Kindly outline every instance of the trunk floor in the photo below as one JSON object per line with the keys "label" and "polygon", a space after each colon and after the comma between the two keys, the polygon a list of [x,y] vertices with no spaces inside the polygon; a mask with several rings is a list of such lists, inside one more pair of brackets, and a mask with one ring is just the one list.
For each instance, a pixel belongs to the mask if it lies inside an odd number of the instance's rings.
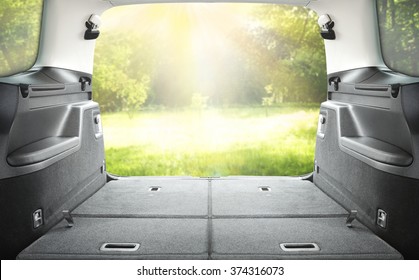
{"label": "trunk floor", "polygon": [[[18,255],[18,259],[398,259],[402,258],[400,254],[361,224],[355,221],[352,228],[348,228],[345,223],[348,212],[317,188],[312,182],[290,177],[231,177],[212,179],[204,179],[185,177],[129,177],[109,182],[100,190],[72,211],[75,226],[68,228],[64,220]],[[104,243],[139,243],[139,249],[135,251],[105,251],[99,250]],[[281,248],[281,243],[315,243],[320,249],[303,249],[288,251]],[[149,190],[157,187],[157,191]]]}

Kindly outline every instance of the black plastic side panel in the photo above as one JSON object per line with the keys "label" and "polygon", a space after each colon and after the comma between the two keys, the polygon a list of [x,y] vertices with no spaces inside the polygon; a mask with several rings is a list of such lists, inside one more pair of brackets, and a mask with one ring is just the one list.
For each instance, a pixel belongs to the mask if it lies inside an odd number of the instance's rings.
{"label": "black plastic side panel", "polygon": [[[416,84],[403,87],[402,103],[405,117],[410,129],[412,140],[413,150],[417,151],[416,152],[416,162],[419,162],[419,84]],[[417,170],[419,174],[419,166]]]}
{"label": "black plastic side panel", "polygon": [[[369,67],[368,70],[360,69],[330,75],[329,81],[339,76],[340,81],[337,86],[332,83],[329,87],[328,97],[329,101],[322,104],[321,114],[327,115],[327,111],[332,110],[336,112],[337,127],[333,128],[337,130],[340,150],[379,170],[396,175],[419,179],[419,134],[417,130],[417,109],[419,105],[416,99],[419,92],[419,79],[378,69],[374,72]],[[362,79],[362,73],[369,74]],[[357,145],[349,145],[351,143],[356,143]],[[328,127],[328,123],[322,126]]]}
{"label": "black plastic side panel", "polygon": [[[84,92],[81,88],[79,81],[79,76],[86,74],[66,70],[47,68],[18,75],[0,80],[0,214],[0,255],[1,259],[13,259],[21,251],[62,219],[62,210],[72,210],[106,183],[104,156],[103,137],[97,134],[94,119],[99,111],[98,104],[91,100],[91,89],[89,85]],[[43,212],[43,225],[36,229],[33,224],[33,212],[39,209]],[[16,167],[7,162],[7,157],[11,155],[15,162],[18,154]],[[45,147],[44,143],[51,143],[57,147]],[[20,164],[19,157],[25,159]],[[71,138],[71,146],[67,141]]]}
{"label": "black plastic side panel", "polygon": [[[6,158],[7,156],[8,142],[8,138],[10,131],[18,105],[19,91],[18,87],[12,85],[0,84],[0,158]],[[0,170],[2,170],[2,164],[0,164]]]}
{"label": "black plastic side panel", "polygon": [[[316,146],[316,170],[314,174],[314,183],[348,210],[356,209],[361,222],[399,251],[408,259],[419,259],[419,224],[418,220],[419,206],[419,79],[409,77],[377,69],[367,68],[332,74],[330,77],[339,76],[341,80],[336,91],[334,87],[329,86],[329,100],[322,104],[320,113],[326,118],[325,124],[319,124]],[[368,146],[361,149],[344,147],[343,138],[355,140],[372,140],[370,141],[358,141]],[[377,214],[379,208],[387,212],[387,227],[383,228],[377,225]],[[391,157],[381,160],[389,150],[396,156],[411,157],[411,164],[409,159],[403,163],[395,161],[391,163]],[[384,149],[380,152],[370,150],[363,152],[372,142],[375,150]],[[379,153],[372,156],[372,152]]]}
{"label": "black plastic side panel", "polygon": [[[80,77],[86,77],[90,80],[90,75],[62,69],[44,68],[39,70],[0,79],[0,102],[2,106],[1,119],[2,123],[0,128],[3,134],[0,141],[0,179],[8,178],[25,174],[43,169],[80,149],[83,121],[82,117],[85,111],[94,107],[98,109],[97,103],[91,102],[91,86],[87,84],[83,91]],[[75,138],[78,143],[70,148],[50,157],[46,160],[32,164],[11,163],[1,159],[25,150],[29,146],[37,146],[39,141],[43,141],[48,138],[53,139],[62,139]]]}

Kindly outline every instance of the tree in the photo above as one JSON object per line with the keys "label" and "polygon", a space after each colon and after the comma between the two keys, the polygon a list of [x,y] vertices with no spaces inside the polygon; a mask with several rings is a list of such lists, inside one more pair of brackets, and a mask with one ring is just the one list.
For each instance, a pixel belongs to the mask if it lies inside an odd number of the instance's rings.
{"label": "tree", "polygon": [[[140,63],[136,57],[136,52],[141,52],[141,44],[136,43],[139,39],[128,33],[117,32],[115,33],[105,33],[100,35],[104,37],[97,45],[95,53],[95,64],[93,76],[93,88],[94,98],[100,103],[102,112],[125,111],[131,118],[135,112],[137,112],[144,103],[148,95],[150,88],[150,75],[153,71],[149,68],[151,63]],[[131,47],[135,44],[136,48]]]}
{"label": "tree", "polygon": [[254,45],[258,45],[258,47],[253,47],[251,52],[258,52],[250,57],[256,57],[259,61],[259,66],[266,75],[265,86],[269,87],[274,103],[289,102],[319,102],[325,99],[326,89],[326,71],[324,47],[323,41],[320,37],[315,13],[305,8],[280,5],[262,5],[256,10],[255,18],[260,18],[263,23],[253,30],[254,38]]}
{"label": "tree", "polygon": [[200,112],[207,107],[208,100],[208,96],[203,96],[203,95],[199,93],[195,93],[192,95],[191,102],[191,107],[199,112]]}
{"label": "tree", "polygon": [[[220,9],[205,9],[200,12],[200,20],[186,8],[182,6],[160,6],[119,9],[125,15],[118,24],[124,24],[104,31],[98,41],[95,55],[94,92],[104,111],[122,110],[127,111],[137,110],[141,104],[152,105],[162,105],[166,107],[189,107],[195,91],[208,98],[208,104],[214,106],[228,106],[238,104],[260,104],[267,93],[266,86],[272,87],[269,94],[275,104],[286,102],[318,102],[325,99],[326,91],[326,71],[323,41],[320,36],[315,13],[304,8],[281,5],[254,5],[245,12],[231,6],[225,7],[229,12],[221,21],[231,25],[221,25],[208,19],[219,18]],[[236,22],[230,18],[235,12],[247,17],[249,22],[258,22],[254,25]],[[128,88],[144,96],[136,98],[129,93]],[[168,15],[163,19],[152,17],[153,13]],[[143,15],[144,22],[138,23],[139,14]]]}
{"label": "tree", "polygon": [[384,59],[389,67],[404,73],[415,76],[419,76],[419,1],[415,0],[378,0],[377,3],[379,14],[379,19],[381,35],[381,42]]}
{"label": "tree", "polygon": [[[120,26],[103,31],[97,43],[94,86],[102,82],[95,91],[105,111],[126,110],[123,95],[128,96],[128,84],[138,92],[146,91],[147,98],[144,105],[162,105],[166,107],[189,107],[195,91],[208,98],[208,104],[214,106],[228,106],[236,104],[260,104],[266,95],[265,87],[270,85],[273,103],[300,101],[307,102],[315,102],[324,100],[326,91],[326,72],[323,40],[320,36],[315,13],[304,8],[281,5],[253,5],[242,15],[247,17],[249,22],[259,22],[256,26],[238,23],[230,19],[232,14],[244,12],[232,6],[225,6],[229,12],[222,20],[219,15],[221,7],[201,11],[201,20],[196,22],[196,15],[190,14],[190,9],[180,6],[160,6],[120,9],[124,14],[124,18],[119,21]],[[226,22],[231,25],[221,25],[208,19],[220,18],[220,22]],[[148,84],[140,81],[144,74],[150,77]],[[152,16],[153,13],[167,15],[164,19]],[[140,82],[135,86],[134,82],[128,79],[136,79]],[[138,14],[142,15],[143,22],[139,23]],[[143,97],[135,102],[142,102]],[[114,73],[110,78],[108,73]],[[115,101],[115,96],[121,97]]]}
{"label": "tree", "polygon": [[0,8],[0,75],[4,76],[23,71],[31,67],[35,60],[38,49],[38,45],[40,32],[42,9],[42,0],[2,0]]}

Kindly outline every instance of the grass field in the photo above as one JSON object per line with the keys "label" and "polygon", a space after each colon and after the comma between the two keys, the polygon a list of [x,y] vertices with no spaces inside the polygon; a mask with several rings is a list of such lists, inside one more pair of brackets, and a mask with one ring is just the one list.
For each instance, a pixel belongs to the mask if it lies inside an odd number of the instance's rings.
{"label": "grass field", "polygon": [[301,175],[312,171],[313,167],[316,130],[319,105],[291,105],[270,108],[267,115],[264,108],[242,108],[208,109],[200,112],[196,110],[162,111],[146,111],[140,112],[130,119],[126,113],[103,114],[107,168],[110,173],[127,176],[138,175],[176,175],[199,176],[255,175]]}

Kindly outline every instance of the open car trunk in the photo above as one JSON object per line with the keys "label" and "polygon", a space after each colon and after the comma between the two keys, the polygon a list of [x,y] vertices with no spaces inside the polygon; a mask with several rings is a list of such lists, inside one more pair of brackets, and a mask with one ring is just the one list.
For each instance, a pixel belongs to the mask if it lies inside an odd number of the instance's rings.
{"label": "open car trunk", "polygon": [[[214,178],[170,177],[131,177],[114,180],[108,176],[105,167],[103,136],[98,104],[92,101],[91,86],[82,79],[83,73],[54,68],[43,68],[23,75],[4,79],[0,84],[2,121],[0,125],[0,160],[1,250],[2,258],[39,259],[109,258],[168,259],[193,258],[208,259],[261,258],[275,259],[310,258],[343,259],[418,258],[419,172],[419,154],[418,100],[419,80],[374,68],[368,68],[337,73],[329,79],[341,78],[328,86],[328,99],[320,107],[313,175],[307,179],[284,177],[236,177]],[[346,225],[348,214],[356,209],[357,215],[350,228]],[[70,228],[64,217],[70,220],[72,216],[75,224]]]}
{"label": "open car trunk", "polygon": [[290,177],[235,177],[213,178],[173,177],[129,177],[111,181],[71,212],[74,224],[72,228],[65,219],[18,255],[18,259],[398,259],[403,258],[398,252],[356,220],[347,226],[348,211],[320,190],[311,181]]}

